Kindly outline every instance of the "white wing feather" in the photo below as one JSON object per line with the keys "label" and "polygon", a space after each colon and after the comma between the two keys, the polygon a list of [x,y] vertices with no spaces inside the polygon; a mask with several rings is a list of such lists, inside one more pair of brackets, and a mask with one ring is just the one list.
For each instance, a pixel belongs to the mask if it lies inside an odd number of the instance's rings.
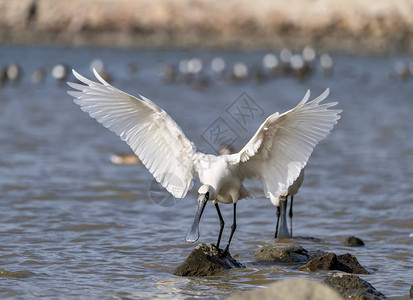
{"label": "white wing feather", "polygon": [[324,93],[314,100],[307,102],[310,95],[308,91],[300,103],[294,108],[281,115],[276,113],[267,118],[252,138],[239,153],[233,154],[227,160],[234,165],[238,165],[238,169],[246,178],[258,178],[262,183],[265,195],[274,202],[288,187],[292,185],[306,164],[316,144],[327,136],[340,117],[341,110],[337,110],[327,109],[337,104],[336,102],[321,104],[319,103],[329,95],[329,88]]}
{"label": "white wing feather", "polygon": [[74,102],[80,106],[82,110],[86,112],[107,128],[114,132],[127,143],[154,177],[160,183],[176,198],[183,198],[191,187],[194,174],[193,160],[195,152],[194,146],[190,142],[176,123],[170,118],[168,114],[148,99],[141,96],[142,100],[119,90],[109,84],[94,70],[94,74],[100,83],[92,81],[82,76],[73,70],[74,75],[82,84],[68,82],[69,86],[79,91],[69,91],[68,93],[75,98]]}

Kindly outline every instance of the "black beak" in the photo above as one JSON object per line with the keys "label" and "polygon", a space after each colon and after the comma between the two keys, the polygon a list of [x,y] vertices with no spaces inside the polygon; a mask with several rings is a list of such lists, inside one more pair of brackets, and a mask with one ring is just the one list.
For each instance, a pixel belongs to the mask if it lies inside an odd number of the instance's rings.
{"label": "black beak", "polygon": [[287,212],[287,199],[286,197],[282,199],[280,199],[280,222],[279,227],[280,225],[278,236],[278,238],[289,238],[291,237],[287,226],[287,222],[286,218]]}
{"label": "black beak", "polygon": [[199,233],[199,223],[203,212],[209,197],[208,193],[204,195],[201,195],[199,199],[198,200],[198,204],[197,209],[193,223],[185,238],[186,242],[193,243],[198,240],[200,236]]}

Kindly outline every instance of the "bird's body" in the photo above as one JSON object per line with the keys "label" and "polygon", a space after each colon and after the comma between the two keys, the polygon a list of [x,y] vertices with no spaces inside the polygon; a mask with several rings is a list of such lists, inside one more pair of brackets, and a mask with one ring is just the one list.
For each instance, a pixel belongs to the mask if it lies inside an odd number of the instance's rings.
{"label": "bird's body", "polygon": [[82,109],[104,126],[119,135],[131,148],[159,183],[163,186],[176,198],[184,198],[191,186],[196,175],[202,184],[198,191],[198,207],[194,222],[186,237],[186,241],[193,242],[199,238],[199,221],[207,201],[212,200],[215,205],[220,221],[221,227],[217,245],[218,247],[224,223],[217,203],[234,204],[234,219],[227,250],[236,227],[236,205],[238,200],[247,197],[248,193],[242,184],[245,179],[258,179],[262,184],[265,196],[274,203],[280,194],[294,182],[305,165],[313,149],[318,142],[327,136],[339,118],[340,110],[327,109],[338,103],[319,104],[328,96],[328,89],[317,98],[309,102],[309,91],[296,107],[283,114],[275,113],[268,117],[248,143],[237,153],[218,156],[197,152],[195,146],[189,141],[176,123],[171,119],[167,113],[150,100],[142,96],[138,98],[125,93],[111,86],[94,71],[96,77],[101,83],[92,81],[73,71],[74,75],[83,84],[67,83],[77,91],[68,91]]}
{"label": "bird's body", "polygon": [[246,191],[242,184],[243,178],[236,166],[230,164],[230,155],[222,155],[218,156],[207,154],[199,154],[199,159],[197,167],[200,182],[213,188],[215,193],[210,193],[209,200],[216,201],[227,204],[234,203],[241,199],[245,198],[247,195]]}

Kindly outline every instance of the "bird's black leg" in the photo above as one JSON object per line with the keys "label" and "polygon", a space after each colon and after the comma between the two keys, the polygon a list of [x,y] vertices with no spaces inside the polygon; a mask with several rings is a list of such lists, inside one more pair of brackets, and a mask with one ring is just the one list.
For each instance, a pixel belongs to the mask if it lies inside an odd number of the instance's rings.
{"label": "bird's black leg", "polygon": [[293,196],[290,196],[291,200],[290,205],[289,215],[290,221],[290,236],[293,237],[293,232],[292,221],[293,213],[292,209],[293,205]]}
{"label": "bird's black leg", "polygon": [[218,238],[216,247],[219,249],[220,242],[221,238],[225,223],[223,219],[219,208],[218,203],[215,203],[215,205],[220,221],[220,229]]}
{"label": "bird's black leg", "polygon": [[279,224],[280,212],[280,208],[281,207],[277,206],[276,216],[277,216],[276,226],[275,230],[275,234],[274,238],[277,238],[278,236]]}
{"label": "bird's black leg", "polygon": [[231,227],[231,232],[228,243],[224,251],[224,254],[222,255],[226,255],[228,252],[231,241],[234,233],[236,229],[236,203],[234,203],[233,208],[233,223]]}

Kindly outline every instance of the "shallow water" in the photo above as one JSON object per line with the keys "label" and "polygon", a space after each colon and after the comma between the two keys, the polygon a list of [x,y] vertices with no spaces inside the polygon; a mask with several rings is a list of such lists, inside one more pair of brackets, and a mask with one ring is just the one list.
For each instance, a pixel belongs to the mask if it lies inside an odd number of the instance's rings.
{"label": "shallow water", "polygon": [[[283,112],[296,105],[309,88],[316,97],[327,87],[331,88],[330,100],[339,101],[339,108],[343,109],[342,118],[329,137],[317,146],[309,162],[304,183],[294,202],[294,242],[307,248],[353,254],[373,274],[361,276],[390,298],[406,298],[413,281],[413,184],[413,134],[413,80],[389,79],[387,74],[397,60],[410,61],[413,57],[395,56],[333,56],[335,64],[333,76],[325,78],[318,68],[310,79],[301,81],[289,76],[272,79],[262,83],[250,80],[240,83],[211,79],[210,86],[202,90],[196,90],[183,83],[167,84],[158,76],[159,63],[177,63],[180,59],[200,56],[206,63],[217,54],[231,62],[242,60],[252,65],[260,62],[263,53],[238,53],[198,51],[105,50],[92,48],[73,49],[46,47],[2,47],[0,51],[0,65],[18,61],[26,73],[19,83],[0,86],[0,184],[1,188],[0,233],[0,297],[26,299],[39,297],[72,299],[165,298],[224,298],[232,293],[250,290],[283,278],[299,276],[322,280],[332,273],[324,272],[313,274],[298,271],[294,265],[260,263],[253,260],[252,253],[263,245],[280,244],[274,240],[275,210],[267,199],[240,201],[238,205],[238,226],[230,250],[248,268],[232,270],[211,278],[183,278],[172,275],[174,268],[183,261],[194,247],[183,240],[192,221],[196,205],[194,191],[171,207],[157,206],[158,199],[149,193],[152,177],[141,165],[121,166],[112,164],[109,158],[112,153],[128,152],[128,147],[114,135],[82,112],[66,93],[67,86],[56,84],[49,74],[54,63],[64,62],[90,78],[89,62],[96,57],[103,59],[114,78],[114,85],[132,94],[140,93],[154,100],[180,124],[187,136],[205,151],[215,152],[202,137],[211,124],[220,116],[239,136],[233,147],[240,149],[267,116],[274,111]],[[226,111],[243,92],[247,93],[265,113],[248,120],[248,131],[236,124]],[[201,223],[201,241],[215,244],[219,225],[215,210],[209,202]],[[48,73],[45,83],[37,85],[30,83],[30,73],[37,67],[44,67]],[[355,235],[364,240],[367,246],[359,248],[346,247],[342,243],[347,235]],[[228,237],[233,207],[220,205],[227,225],[223,238],[224,244]],[[133,62],[139,66],[138,74],[130,75],[126,65]]]}

